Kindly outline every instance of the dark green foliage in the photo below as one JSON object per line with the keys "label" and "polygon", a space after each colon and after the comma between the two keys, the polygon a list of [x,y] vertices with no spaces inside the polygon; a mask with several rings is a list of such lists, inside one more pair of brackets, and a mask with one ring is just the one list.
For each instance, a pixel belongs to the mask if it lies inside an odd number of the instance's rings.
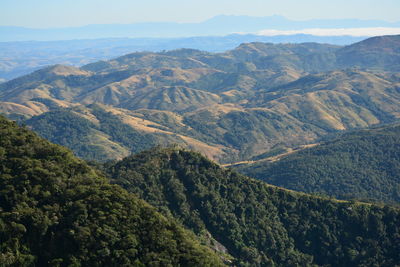
{"label": "dark green foliage", "polygon": [[381,208],[376,206],[349,202],[342,202],[291,192],[271,186],[259,181],[245,177],[231,170],[222,168],[206,159],[197,153],[173,148],[169,149],[155,149],[129,157],[119,162],[106,164],[105,169],[114,182],[133,192],[157,207],[163,214],[171,214],[198,234],[207,230],[217,240],[223,244],[236,259],[236,265],[243,266],[394,266],[400,262],[400,211],[390,207]]}
{"label": "dark green foliage", "polygon": [[[77,156],[84,159],[89,160],[105,161],[111,158],[121,158],[122,148],[134,153],[147,149],[158,144],[157,137],[139,132],[128,125],[123,123],[118,117],[108,112],[96,105],[92,105],[92,111],[98,121],[98,125],[92,122],[75,113],[73,109],[60,109],[41,114],[23,122],[33,130],[43,137],[55,143],[72,149]],[[109,143],[102,143],[102,138],[106,139],[104,135],[110,139]],[[116,147],[117,143],[121,147]]]}
{"label": "dark green foliage", "polygon": [[57,144],[73,149],[77,156],[87,159],[94,160],[104,160],[104,155],[101,150],[96,146],[91,144],[90,139],[94,134],[94,130],[98,128],[96,125],[88,120],[81,117],[68,110],[59,110],[47,112],[39,116],[36,116],[24,122],[33,130],[46,139]]}
{"label": "dark green foliage", "polygon": [[262,161],[254,164],[241,166],[237,169],[242,173],[265,181],[272,184],[290,189],[312,193],[320,193],[342,199],[357,199],[379,201],[394,203],[400,203],[400,126],[396,125],[374,129],[358,131],[346,134],[318,146],[295,153],[275,162]]}
{"label": "dark green foliage", "polygon": [[117,142],[129,148],[131,152],[135,153],[152,147],[157,144],[157,140],[153,136],[141,133],[137,131],[128,125],[122,123],[120,119],[116,116],[106,111],[95,105],[92,105],[93,114],[95,115],[100,122],[100,130],[111,136],[112,140]]}
{"label": "dark green foliage", "polygon": [[49,143],[27,130],[20,128],[15,124],[0,117],[0,266],[221,266],[221,262],[212,252],[195,241],[193,235],[183,229],[171,219],[167,219],[155,211],[155,209],[116,185],[111,185],[83,162],[74,157],[69,150]]}
{"label": "dark green foliage", "polygon": [[210,142],[221,145],[238,150],[238,157],[224,158],[220,161],[227,163],[237,160],[245,160],[256,154],[255,151],[264,151],[276,145],[277,141],[284,146],[291,146],[290,141],[285,137],[298,135],[297,140],[303,139],[307,134],[310,129],[316,134],[321,134],[321,130],[315,127],[299,123],[295,121],[291,117],[281,113],[264,109],[248,109],[237,111],[234,110],[228,113],[216,117],[211,110],[202,110],[184,117],[184,123],[194,129],[197,133],[196,138],[205,142]]}

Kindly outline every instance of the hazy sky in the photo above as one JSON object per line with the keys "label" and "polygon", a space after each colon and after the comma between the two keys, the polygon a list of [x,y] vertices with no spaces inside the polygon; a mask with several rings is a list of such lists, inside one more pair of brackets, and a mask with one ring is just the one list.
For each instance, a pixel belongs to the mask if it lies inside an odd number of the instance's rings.
{"label": "hazy sky", "polygon": [[343,18],[376,19],[390,21],[400,21],[400,0],[111,0],[0,0],[0,25],[7,25],[44,28],[51,27],[78,26],[92,24],[127,23],[155,21],[199,22],[220,14],[233,15],[266,16],[277,14],[291,19],[300,20],[319,18]]}

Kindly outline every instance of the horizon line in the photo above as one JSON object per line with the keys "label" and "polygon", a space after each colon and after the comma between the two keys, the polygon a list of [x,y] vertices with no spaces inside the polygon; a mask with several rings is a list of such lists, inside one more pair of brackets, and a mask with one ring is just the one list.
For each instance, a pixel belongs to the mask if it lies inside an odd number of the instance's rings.
{"label": "horizon line", "polygon": [[111,23],[95,23],[83,24],[75,26],[68,26],[46,27],[35,27],[16,25],[0,25],[0,27],[19,28],[34,30],[48,30],[72,28],[82,28],[92,26],[103,26],[107,25],[122,26],[140,24],[155,24],[159,23],[186,24],[200,24],[205,23],[219,17],[244,17],[248,18],[261,19],[278,17],[293,22],[299,22],[322,21],[342,21],[351,20],[365,22],[371,21],[388,23],[393,24],[400,23],[400,20],[393,21],[380,19],[373,19],[347,18],[314,18],[301,20],[299,19],[292,19],[282,15],[277,14],[266,16],[254,16],[246,15],[224,14],[219,14],[200,21],[195,22],[185,21],[141,21],[126,23],[117,22]]}

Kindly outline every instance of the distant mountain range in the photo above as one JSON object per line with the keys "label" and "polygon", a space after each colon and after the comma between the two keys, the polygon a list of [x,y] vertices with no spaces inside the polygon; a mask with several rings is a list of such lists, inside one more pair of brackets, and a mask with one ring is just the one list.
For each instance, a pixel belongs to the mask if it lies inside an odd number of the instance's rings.
{"label": "distant mountain range", "polygon": [[100,60],[107,60],[125,54],[144,51],[153,52],[183,48],[197,49],[210,52],[223,52],[227,50],[233,49],[243,43],[254,42],[283,43],[300,43],[309,42],[326,43],[340,45],[348,45],[365,39],[367,37],[339,36],[316,36],[303,34],[272,36],[266,36],[246,34],[234,34],[225,36],[213,36],[178,38],[122,38],[55,41],[46,42],[42,41],[6,42],[0,42],[0,80],[9,80],[47,66],[57,64],[65,64],[69,65],[80,66]]}
{"label": "distant mountain range", "polygon": [[355,28],[378,27],[400,27],[400,22],[389,22],[374,20],[341,19],[335,20],[316,20],[296,21],[287,19],[281,16],[258,17],[240,16],[231,16],[221,15],[199,23],[150,22],[146,23],[121,24],[90,25],[79,27],[39,29],[35,29],[19,27],[5,26],[0,26],[0,41],[25,41],[32,40],[41,41],[60,40],[83,39],[108,38],[143,37],[166,37],[170,38],[194,36],[216,36],[227,35],[235,33],[256,33],[260,31],[268,29],[279,30],[295,30],[311,28]]}
{"label": "distant mountain range", "polygon": [[0,85],[0,111],[12,117],[21,119],[32,118],[25,123],[47,138],[75,150],[76,154],[84,158],[102,160],[113,158],[121,158],[132,152],[137,152],[158,144],[164,145],[175,143],[195,149],[218,161],[227,163],[259,156],[272,150],[312,143],[329,134],[339,131],[397,121],[400,116],[399,72],[400,68],[400,36],[384,36],[372,38],[346,47],[315,43],[288,44],[248,43],[223,53],[213,53],[191,49],[181,49],[156,53],[152,52],[133,53],[112,60],[93,63],[80,68],[58,65],[43,69]]}

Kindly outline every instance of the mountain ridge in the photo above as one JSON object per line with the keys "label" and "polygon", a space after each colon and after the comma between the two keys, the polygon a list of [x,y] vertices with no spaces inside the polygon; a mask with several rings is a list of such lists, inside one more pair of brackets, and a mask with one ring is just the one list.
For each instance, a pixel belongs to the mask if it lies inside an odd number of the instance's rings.
{"label": "mountain ridge", "polygon": [[399,163],[398,148],[399,144],[398,135],[400,127],[397,123],[361,130],[354,130],[327,141],[321,143],[313,147],[298,150],[293,153],[284,155],[276,161],[267,161],[261,160],[257,162],[248,164],[246,162],[237,166],[237,170],[247,175],[276,185],[294,190],[318,194],[318,193],[341,199],[361,199],[366,201],[381,202],[398,205],[400,201],[399,180],[397,173]]}
{"label": "mountain ridge", "polygon": [[10,80],[19,76],[27,74],[44,67],[55,64],[60,64],[78,66],[82,66],[100,60],[108,60],[124,54],[130,53],[134,51],[148,51],[157,52],[165,50],[171,50],[184,47],[211,52],[221,52],[233,49],[243,43],[253,42],[257,41],[261,42],[280,43],[296,43],[311,42],[326,43],[338,45],[347,45],[368,38],[366,37],[336,36],[316,36],[305,34],[270,36],[264,36],[247,34],[245,35],[233,34],[233,35],[210,37],[166,38],[120,38],[50,41],[1,42],[0,43],[0,80]]}
{"label": "mountain ridge", "polygon": [[[372,70],[368,64],[364,66],[352,65],[341,68],[337,65],[344,49],[336,46],[310,43],[298,44],[279,44],[257,43],[243,44],[231,51],[220,53],[212,53],[189,49],[181,49],[170,51],[132,53],[106,62],[102,61],[79,68],[55,66],[0,84],[0,110],[4,113],[20,118],[58,109],[71,110],[94,104],[108,105],[110,110],[117,110],[126,114],[124,122],[119,119],[113,127],[122,127],[125,136],[110,135],[110,129],[103,128],[94,142],[98,143],[100,135],[111,143],[117,142],[122,156],[128,151],[139,152],[127,136],[142,136],[152,144],[191,143],[205,151],[207,147],[217,147],[208,156],[226,163],[249,159],[267,152],[272,149],[281,149],[314,143],[324,136],[340,131],[396,121],[400,117],[399,105],[400,97],[398,89],[400,78],[396,71],[398,63],[392,64],[399,47],[398,36],[382,36],[351,45],[350,51],[359,49],[359,63],[372,55],[367,51],[374,51],[375,43],[390,41],[385,49],[372,53],[373,57],[382,63]],[[58,119],[48,116],[53,122],[47,121],[53,125]],[[46,135],[54,142],[58,139],[54,136]],[[102,127],[111,126],[108,119]],[[141,119],[147,123],[137,123]],[[136,123],[126,124],[130,120]],[[77,147],[77,153],[82,154]]]}
{"label": "mountain ridge", "polygon": [[90,167],[84,162],[74,157],[70,151],[60,146],[52,144],[26,129],[22,128],[0,116],[0,167],[1,171],[0,176],[0,232],[2,239],[0,246],[0,264],[6,266],[30,266],[34,265],[47,266],[61,266],[80,265],[91,266],[140,265],[138,266],[157,264],[178,265],[225,266],[216,254],[202,244],[190,233],[172,219],[163,216],[147,203],[117,186],[109,184],[106,178],[100,175],[98,171]]}
{"label": "mountain ridge", "polygon": [[[222,168],[199,154],[180,148],[160,148],[143,152],[126,158],[118,162],[106,163],[103,168],[113,182],[140,196],[150,202],[165,214],[171,214],[190,229],[201,235],[206,230],[236,258],[234,262],[241,266],[257,266],[267,264],[275,264],[279,266],[297,265],[308,266],[356,266],[369,265],[372,261],[376,264],[385,266],[395,262],[398,237],[393,215],[399,210],[395,208],[379,208],[375,205],[335,200],[293,192],[242,176],[231,170]],[[377,238],[374,222],[387,223],[387,227],[380,228]],[[385,235],[390,239],[381,239]],[[373,239],[375,245],[370,246]],[[390,212],[384,215],[380,212]],[[388,231],[384,234],[382,228]],[[334,253],[331,247],[336,247]],[[388,253],[383,256],[379,253]]]}

